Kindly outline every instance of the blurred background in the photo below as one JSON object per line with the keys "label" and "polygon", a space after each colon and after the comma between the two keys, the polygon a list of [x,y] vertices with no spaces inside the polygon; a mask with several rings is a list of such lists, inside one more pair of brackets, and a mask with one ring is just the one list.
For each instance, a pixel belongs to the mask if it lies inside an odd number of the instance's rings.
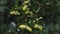
{"label": "blurred background", "polygon": [[[0,0],[0,34],[60,34],[60,0]],[[22,24],[24,24],[30,26],[32,28],[32,32],[28,32],[30,31],[20,29],[18,26]],[[33,27],[35,23],[36,24],[42,25],[43,28],[42,31],[37,30],[39,29],[34,29]],[[27,10],[26,10],[21,9],[24,8],[22,7],[26,5],[28,5],[28,6]],[[30,2],[25,2],[24,4],[24,1],[28,1]],[[15,11],[15,12],[13,15],[12,13]],[[25,3],[26,3],[26,4],[25,5]],[[25,9],[26,9],[26,8],[25,7]],[[16,13],[16,11],[17,11],[17,12]],[[29,11],[29,12],[28,13],[28,11]],[[41,28],[41,27],[40,26],[40,28]]]}

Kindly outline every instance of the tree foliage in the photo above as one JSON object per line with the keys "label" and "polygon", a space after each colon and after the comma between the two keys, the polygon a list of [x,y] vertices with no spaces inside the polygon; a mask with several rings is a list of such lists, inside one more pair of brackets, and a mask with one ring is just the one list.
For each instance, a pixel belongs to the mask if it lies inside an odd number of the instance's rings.
{"label": "tree foliage", "polygon": [[0,0],[0,34],[59,34],[60,30],[60,13],[59,15],[60,11],[60,0]]}

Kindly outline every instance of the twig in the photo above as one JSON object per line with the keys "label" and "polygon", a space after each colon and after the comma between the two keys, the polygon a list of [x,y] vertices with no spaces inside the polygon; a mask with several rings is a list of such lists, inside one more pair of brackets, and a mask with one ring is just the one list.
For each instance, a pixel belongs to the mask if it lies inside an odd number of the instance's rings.
{"label": "twig", "polygon": [[37,13],[40,9],[40,6],[36,11]]}

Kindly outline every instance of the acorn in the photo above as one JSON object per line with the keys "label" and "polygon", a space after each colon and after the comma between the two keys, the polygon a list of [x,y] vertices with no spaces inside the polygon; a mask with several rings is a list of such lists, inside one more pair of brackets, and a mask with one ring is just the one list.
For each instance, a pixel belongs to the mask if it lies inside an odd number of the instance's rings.
{"label": "acorn", "polygon": [[13,15],[19,15],[21,14],[17,11],[11,11],[10,14]]}
{"label": "acorn", "polygon": [[35,29],[38,29],[42,31],[43,29],[44,28],[40,25],[36,24],[34,26]]}
{"label": "acorn", "polygon": [[29,11],[25,11],[25,14],[29,14]]}
{"label": "acorn", "polygon": [[43,29],[44,28],[40,25],[39,25],[38,29],[42,31]]}
{"label": "acorn", "polygon": [[34,28],[37,28],[38,26],[38,24],[36,24],[35,23]]}
{"label": "acorn", "polygon": [[20,25],[19,28],[24,29],[26,28],[26,25]]}
{"label": "acorn", "polygon": [[24,11],[28,9],[28,5],[24,5],[22,8],[23,12]]}
{"label": "acorn", "polygon": [[10,13],[11,15],[15,13],[15,11],[11,11]]}
{"label": "acorn", "polygon": [[31,32],[32,30],[33,29],[28,26],[26,28],[26,30],[27,30]]}
{"label": "acorn", "polygon": [[36,21],[38,22],[39,20],[37,17]]}
{"label": "acorn", "polygon": [[31,32],[32,30],[32,28],[26,25],[20,25],[19,28],[21,29],[25,29]]}
{"label": "acorn", "polygon": [[24,4],[29,4],[29,1],[24,1]]}
{"label": "acorn", "polygon": [[28,12],[32,15],[34,13],[32,12]]}

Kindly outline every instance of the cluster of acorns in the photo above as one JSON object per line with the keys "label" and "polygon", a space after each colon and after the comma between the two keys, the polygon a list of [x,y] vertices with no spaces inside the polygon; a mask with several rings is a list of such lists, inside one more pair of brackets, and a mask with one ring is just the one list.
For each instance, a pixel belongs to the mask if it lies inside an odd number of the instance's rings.
{"label": "cluster of acorns", "polygon": [[[31,32],[32,32],[32,28],[30,26],[22,24],[23,25],[19,25],[20,30],[21,29],[25,29]],[[32,27],[41,31],[43,30],[43,26],[42,25],[34,24]],[[35,20],[39,21],[37,20],[42,19],[43,19],[43,17],[41,17]]]}
{"label": "cluster of acorns", "polygon": [[31,11],[30,12],[28,7],[30,6],[29,3],[30,5],[30,0],[25,0],[24,3],[23,8],[22,6],[22,10],[26,13],[24,14],[33,14]]}
{"label": "cluster of acorns", "polygon": [[[21,29],[25,29],[31,32],[32,32],[32,28],[26,25],[22,24],[23,25],[19,25],[20,30]],[[43,29],[44,28],[40,25],[36,24],[32,27],[34,28],[42,31]]]}
{"label": "cluster of acorns", "polygon": [[[33,14],[33,12],[28,10],[30,9],[28,8],[30,5],[30,0],[24,0],[23,4],[24,4],[21,8],[25,13],[26,14]],[[17,10],[15,11],[11,11],[9,12],[11,16],[12,15],[20,15],[20,14]]]}
{"label": "cluster of acorns", "polygon": [[[21,9],[26,13],[24,14],[28,14],[32,15],[33,13],[33,12],[29,10],[29,8],[30,0],[24,0],[24,4],[22,8]],[[32,32],[32,28],[29,26],[22,24],[23,25],[19,25],[20,30],[21,29],[25,29],[31,32]],[[32,27],[36,29],[42,30],[44,28],[40,25],[36,24]],[[10,15],[20,15],[20,14],[17,10],[15,11],[10,11]],[[39,20],[37,19],[36,19],[37,21]]]}

